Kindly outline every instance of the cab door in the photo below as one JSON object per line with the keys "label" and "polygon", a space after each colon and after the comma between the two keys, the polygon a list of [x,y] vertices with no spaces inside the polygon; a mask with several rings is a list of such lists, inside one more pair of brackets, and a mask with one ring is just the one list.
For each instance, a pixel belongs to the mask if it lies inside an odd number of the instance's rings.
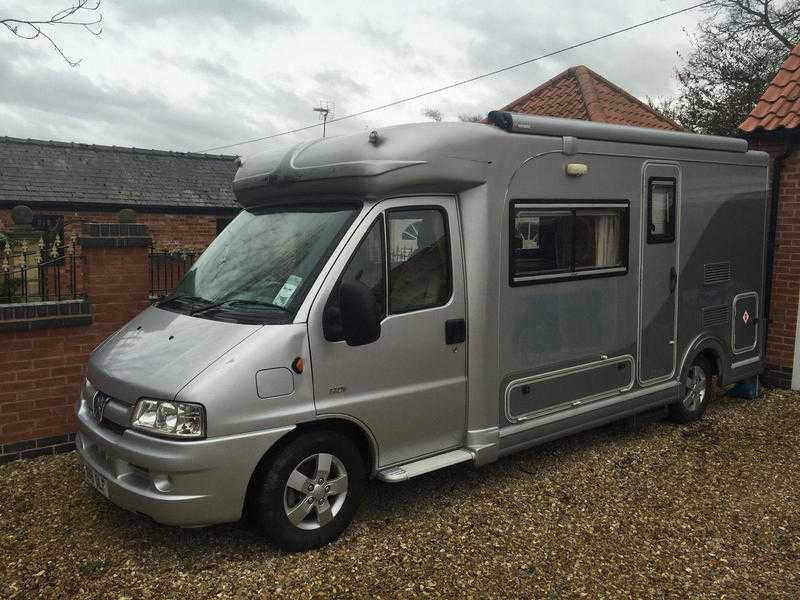
{"label": "cab door", "polygon": [[[329,274],[312,307],[308,322],[316,409],[319,415],[342,415],[358,421],[369,429],[378,445],[380,468],[464,445],[466,410],[465,296],[459,220],[456,200],[452,197],[396,198],[378,203],[362,223]],[[361,282],[373,291],[382,316],[380,337],[374,342],[360,346],[347,346],[338,328],[338,285],[342,282]]]}

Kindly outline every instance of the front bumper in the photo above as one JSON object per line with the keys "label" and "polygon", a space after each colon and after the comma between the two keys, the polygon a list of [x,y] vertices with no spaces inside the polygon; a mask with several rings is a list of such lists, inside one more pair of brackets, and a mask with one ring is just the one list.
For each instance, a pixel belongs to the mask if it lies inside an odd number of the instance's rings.
{"label": "front bumper", "polygon": [[131,430],[125,430],[121,435],[97,423],[85,403],[81,401],[78,413],[78,433],[76,437],[76,448],[84,462],[108,481],[108,498],[122,508],[145,515],[162,524],[190,527],[235,521],[241,518],[247,487],[258,462],[274,443],[291,430],[293,426],[276,429],[195,441],[178,441],[154,437]]}

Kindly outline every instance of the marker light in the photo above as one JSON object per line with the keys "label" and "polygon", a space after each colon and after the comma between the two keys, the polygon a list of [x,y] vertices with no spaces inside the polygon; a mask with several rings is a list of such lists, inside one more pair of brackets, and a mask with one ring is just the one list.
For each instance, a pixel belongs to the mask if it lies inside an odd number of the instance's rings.
{"label": "marker light", "polygon": [[566,165],[566,175],[573,177],[579,177],[588,174],[588,165],[581,163],[571,163]]}
{"label": "marker light", "polygon": [[293,361],[291,366],[294,372],[298,374],[302,374],[304,370],[304,362],[303,358],[298,356]]}

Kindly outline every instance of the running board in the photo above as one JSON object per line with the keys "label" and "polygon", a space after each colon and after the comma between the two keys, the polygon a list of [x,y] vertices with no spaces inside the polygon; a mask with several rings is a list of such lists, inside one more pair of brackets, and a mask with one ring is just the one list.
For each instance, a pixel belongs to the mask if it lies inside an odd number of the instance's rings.
{"label": "running board", "polygon": [[467,450],[459,449],[413,462],[388,468],[377,472],[377,478],[385,482],[394,483],[404,482],[414,477],[430,472],[474,459],[473,453]]}

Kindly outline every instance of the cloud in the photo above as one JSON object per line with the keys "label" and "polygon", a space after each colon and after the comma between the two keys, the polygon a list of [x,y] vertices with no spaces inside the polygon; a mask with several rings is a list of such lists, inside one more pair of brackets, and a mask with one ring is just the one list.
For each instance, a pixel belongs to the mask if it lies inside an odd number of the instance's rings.
{"label": "cloud", "polygon": [[150,145],[187,148],[199,142],[210,143],[222,138],[254,136],[259,130],[248,124],[249,120],[235,110],[209,105],[202,109],[192,108],[170,100],[150,90],[132,90],[111,86],[100,86],[79,73],[40,67],[22,71],[4,62],[0,64],[0,79],[5,83],[0,89],[0,103],[16,113],[33,111],[46,116],[41,128],[51,134],[58,131],[67,141],[76,139],[65,132],[77,122],[83,122],[91,126],[112,129],[135,145]]}
{"label": "cloud", "polygon": [[365,85],[356,81],[341,71],[328,69],[320,72],[315,75],[315,79],[323,93],[337,97],[348,96],[365,96],[370,89]]}
{"label": "cloud", "polygon": [[380,25],[373,21],[364,19],[351,29],[357,33],[364,37],[370,46],[381,51],[387,51],[399,56],[408,56],[413,54],[414,47],[404,38],[402,31],[398,28],[392,28]]}
{"label": "cloud", "polygon": [[223,23],[243,33],[252,33],[261,28],[284,28],[295,29],[306,21],[294,7],[264,0],[239,0],[231,1],[209,0],[181,0],[180,2],[155,0],[127,0],[114,6],[122,11],[120,17],[126,22],[146,26],[152,26],[165,22],[191,22],[197,24]]}
{"label": "cloud", "polygon": [[[555,11],[550,4],[508,0],[501,10],[491,5],[444,0],[428,4],[376,3],[366,13],[360,0],[345,0],[322,12],[311,0],[283,3],[273,0],[159,2],[155,0],[123,1],[104,4],[105,30],[100,38],[69,30],[59,31],[59,40],[69,53],[85,58],[79,69],[70,69],[46,43],[21,41],[0,33],[0,134],[183,150],[217,146],[317,123],[317,116],[310,110],[322,99],[334,100],[337,117],[385,104],[548,52],[669,11],[679,7],[625,0],[567,0]],[[423,120],[421,112],[427,105],[442,110],[450,120],[462,113],[486,113],[533,89],[568,66],[583,63],[639,97],[672,95],[675,52],[686,41],[680,26],[691,28],[697,16],[689,14],[462,86],[350,120],[328,124],[329,135]],[[321,134],[318,128],[229,150],[246,154],[277,144],[292,144]],[[9,10],[17,14],[28,5],[22,0],[12,0]]]}

